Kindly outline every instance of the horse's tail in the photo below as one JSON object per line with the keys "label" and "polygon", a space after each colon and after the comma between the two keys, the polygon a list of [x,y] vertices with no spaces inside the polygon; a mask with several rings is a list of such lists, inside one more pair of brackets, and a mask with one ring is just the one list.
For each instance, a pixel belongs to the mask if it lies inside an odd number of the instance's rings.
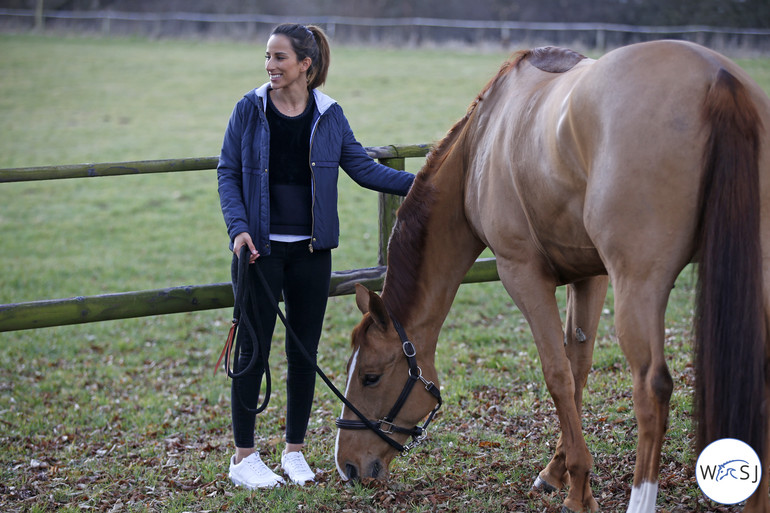
{"label": "horse's tail", "polygon": [[761,120],[745,86],[726,70],[720,69],[706,96],[704,112],[710,132],[704,154],[705,173],[702,181],[697,256],[699,262],[695,322],[695,367],[696,375],[695,406],[698,422],[698,453],[711,442],[723,438],[737,438],[749,444],[763,457],[765,430],[764,396],[766,327],[764,311],[760,230],[759,156]]}

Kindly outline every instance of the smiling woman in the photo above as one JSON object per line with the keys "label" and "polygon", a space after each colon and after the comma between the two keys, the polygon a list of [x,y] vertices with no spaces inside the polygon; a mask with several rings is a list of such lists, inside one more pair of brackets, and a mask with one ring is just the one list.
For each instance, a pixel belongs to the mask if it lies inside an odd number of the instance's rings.
{"label": "smiling woman", "polygon": [[[282,101],[290,100],[282,96],[290,94],[293,89],[303,98],[305,102],[296,102],[286,106],[295,113],[307,102],[308,91],[319,88],[325,83],[330,63],[330,50],[328,41],[321,29],[311,26],[311,28],[295,25],[281,25],[274,30],[267,44],[265,68],[270,79],[271,88],[276,92],[271,95]],[[298,83],[299,78],[304,81]]]}
{"label": "smiling woman", "polygon": [[[342,167],[359,185],[382,192],[406,195],[415,177],[374,162],[355,138],[341,109],[334,100],[317,89],[325,82],[329,66],[329,43],[319,27],[291,24],[278,25],[267,42],[265,66],[270,82],[246,94],[236,105],[227,128],[217,171],[221,206],[234,254],[231,269],[233,284],[239,283],[239,272],[254,274],[257,266],[267,278],[271,290],[254,289],[251,302],[241,307],[256,319],[257,333],[237,332],[231,401],[235,450],[230,462],[230,478],[235,484],[249,488],[275,487],[284,481],[264,464],[255,448],[254,438],[257,401],[276,319],[268,293],[276,300],[284,297],[288,321],[314,360],[317,353],[328,297],[332,264],[331,250],[339,245],[339,223],[337,209],[337,187],[338,167]],[[286,343],[288,367],[287,386],[286,448],[280,462],[290,481],[303,485],[315,477],[302,453],[313,400],[315,380],[314,362],[308,362],[302,351]],[[250,265],[239,271],[238,259],[248,255]]]}

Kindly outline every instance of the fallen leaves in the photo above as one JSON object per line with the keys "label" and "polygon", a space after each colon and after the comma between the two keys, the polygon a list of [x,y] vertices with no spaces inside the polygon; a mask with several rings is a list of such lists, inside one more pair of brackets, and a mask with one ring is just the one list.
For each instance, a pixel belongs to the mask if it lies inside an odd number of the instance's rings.
{"label": "fallen leaves", "polygon": [[[539,374],[539,362],[525,351],[456,345],[469,354],[458,358],[456,367],[441,370],[447,399],[433,426],[427,444],[393,463],[390,483],[368,480],[353,486],[340,482],[333,459],[334,419],[341,409],[338,401],[321,387],[317,393],[308,438],[313,448],[307,460],[319,471],[313,488],[286,487],[278,491],[249,493],[234,487],[226,476],[231,443],[228,382],[201,378],[211,356],[203,351],[184,357],[137,356],[138,363],[125,354],[118,356],[99,350],[77,365],[59,357],[50,363],[32,359],[3,390],[18,400],[4,402],[0,462],[0,511],[49,511],[61,509],[122,513],[141,511],[184,511],[233,510],[386,513],[429,511],[459,513],[492,512],[559,513],[566,491],[547,493],[531,491],[532,482],[552,456],[559,436],[559,420]],[[603,512],[626,511],[635,461],[636,428],[628,373],[622,360],[612,357],[599,358],[602,367],[590,377],[582,425],[594,458],[591,486]],[[670,513],[725,512],[704,499],[695,486],[688,437],[675,432],[676,440],[665,448],[661,464],[659,510]],[[257,420],[258,445],[276,462],[282,445],[285,410],[280,392]],[[672,368],[673,381],[686,389],[692,384],[692,367]],[[283,362],[276,356],[274,383],[284,379]],[[25,429],[26,411],[34,411],[36,429]],[[470,374],[483,379],[458,386],[452,379],[469,379]],[[685,407],[674,419],[679,425],[688,415]],[[330,373],[343,376],[344,370],[330,368]],[[43,389],[42,399],[30,398]]]}

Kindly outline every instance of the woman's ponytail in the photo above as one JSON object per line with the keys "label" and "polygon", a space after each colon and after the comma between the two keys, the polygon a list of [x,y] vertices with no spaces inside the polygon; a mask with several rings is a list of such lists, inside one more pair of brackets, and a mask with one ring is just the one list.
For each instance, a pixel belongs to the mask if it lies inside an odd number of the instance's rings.
{"label": "woman's ponytail", "polygon": [[308,88],[313,89],[318,88],[324,84],[326,80],[330,63],[330,47],[328,39],[323,30],[320,27],[313,25],[306,27],[313,35],[317,48],[317,58],[312,60],[314,61],[308,71]]}

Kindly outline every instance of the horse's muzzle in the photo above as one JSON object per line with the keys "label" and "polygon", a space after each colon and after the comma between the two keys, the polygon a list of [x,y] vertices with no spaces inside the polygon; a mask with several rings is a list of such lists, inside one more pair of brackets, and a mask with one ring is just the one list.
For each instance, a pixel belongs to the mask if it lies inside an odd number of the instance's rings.
{"label": "horse's muzzle", "polygon": [[363,478],[386,479],[387,475],[386,466],[378,459],[367,464],[363,472],[360,471],[359,466],[351,463],[345,463],[345,472],[348,479],[352,481],[358,480]]}

